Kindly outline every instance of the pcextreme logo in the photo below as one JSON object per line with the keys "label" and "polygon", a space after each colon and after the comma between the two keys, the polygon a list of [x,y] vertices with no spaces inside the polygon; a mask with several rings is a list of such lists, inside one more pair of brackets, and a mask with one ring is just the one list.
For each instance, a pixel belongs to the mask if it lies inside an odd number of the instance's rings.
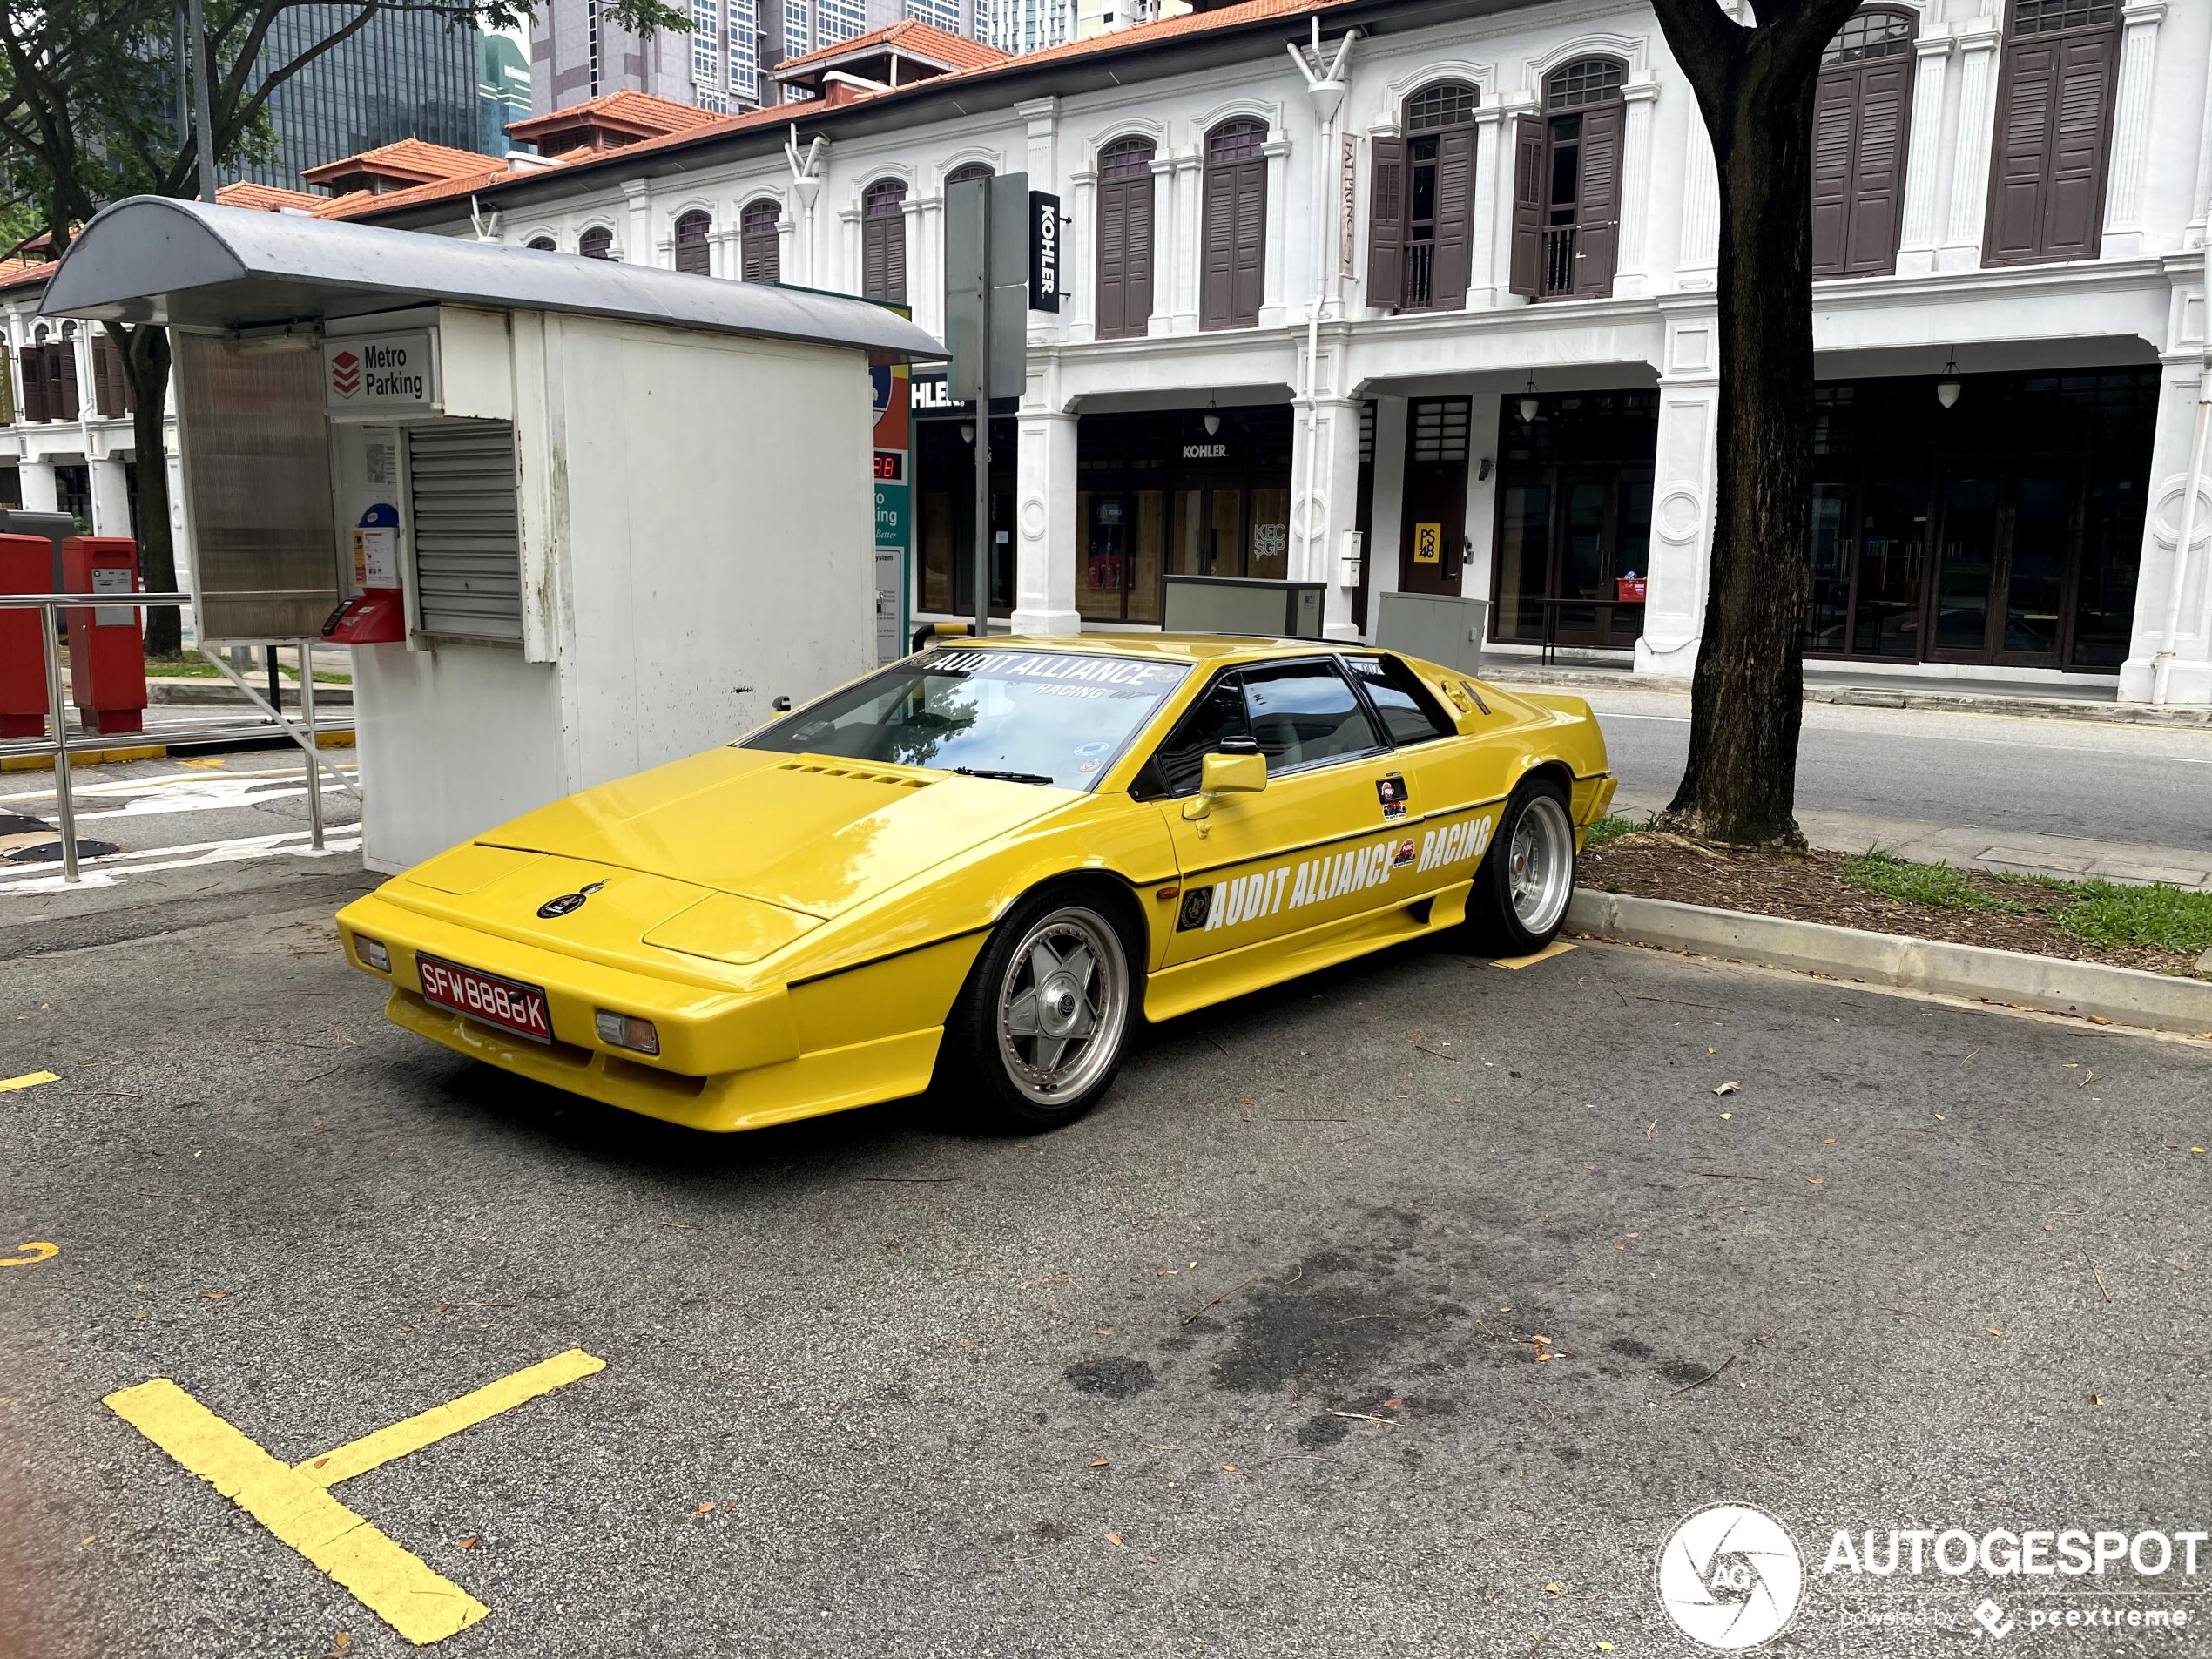
{"label": "pcextreme logo", "polygon": [[1693,1513],[1675,1526],[1662,1547],[1656,1576],[1658,1599],[1678,1629],[1702,1646],[1718,1652],[1738,1652],[1759,1647],[1783,1633],[1795,1616],[1803,1590],[1805,1566],[1793,1538],[1781,1522],[1765,1511],[1749,1505],[1718,1502]]}

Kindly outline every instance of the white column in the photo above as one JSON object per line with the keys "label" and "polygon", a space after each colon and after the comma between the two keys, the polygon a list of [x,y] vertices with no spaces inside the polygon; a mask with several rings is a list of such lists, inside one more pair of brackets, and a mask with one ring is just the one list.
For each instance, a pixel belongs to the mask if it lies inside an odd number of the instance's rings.
{"label": "white column", "polygon": [[1398,590],[1406,435],[1409,403],[1405,396],[1379,396],[1376,400],[1374,442],[1374,485],[1367,543],[1368,576],[1366,616],[1371,637],[1378,617],[1380,596]]}
{"label": "white column", "polygon": [[[2182,246],[2191,250],[2206,246],[2208,222],[2212,222],[2212,96],[2208,96],[2204,102],[2192,201],[2192,212]],[[2212,64],[2208,64],[2202,84],[2212,88]]]}
{"label": "white column", "polygon": [[1896,267],[1898,275],[1927,275],[1934,269],[1939,183],[1943,171],[1941,149],[1947,72],[1953,44],[1946,33],[1921,37],[1915,44],[1916,65],[1907,158],[1907,172]]}
{"label": "white column", "polygon": [[1497,206],[1501,191],[1509,195],[1510,126],[1504,123],[1503,111],[1494,106],[1479,106],[1475,113],[1476,150],[1470,227],[1469,286],[1464,303],[1469,311],[1492,308],[1501,293],[1494,276],[1498,239]]}
{"label": "white column", "polygon": [[825,267],[817,279],[815,285],[849,294],[859,294],[864,289],[862,207],[857,199],[850,206],[838,210],[837,254],[825,260]]}
{"label": "white column", "polygon": [[1959,37],[1960,70],[1957,121],[1953,139],[1948,223],[1943,243],[1937,252],[1936,268],[1946,272],[1976,269],[1982,263],[1982,239],[1986,219],[1988,179],[1994,132],[1996,81],[1995,61],[2001,37],[1993,28]]}
{"label": "white column", "polygon": [[1702,631],[1715,518],[1718,324],[1716,312],[1686,305],[1669,311],[1656,445],[1645,631],[1635,648],[1636,672],[1681,677],[1693,672]]}
{"label": "white column", "polygon": [[60,509],[55,465],[47,460],[35,460],[27,456],[19,463],[18,471],[23,508],[24,511],[53,513]]}
{"label": "white column", "polygon": [[2100,256],[2106,259],[2130,259],[2145,252],[2141,211],[2152,111],[2153,85],[2158,31],[2166,9],[2165,0],[2128,0],[2121,9],[2124,29],[2114,119],[2113,145]]}
{"label": "white column", "polygon": [[[1471,398],[1469,428],[1469,462],[1463,523],[1470,550],[1462,570],[1461,596],[1487,600],[1492,594],[1496,521],[1497,459],[1500,444],[1501,395],[1494,390],[1477,390]],[[1490,476],[1481,476],[1487,464]]]}
{"label": "white column", "polygon": [[811,212],[801,192],[795,187],[786,192],[782,212],[778,216],[779,271],[784,280],[803,286],[813,286],[809,235],[813,223]]}
{"label": "white column", "polygon": [[650,186],[643,179],[624,181],[619,186],[625,199],[625,212],[617,233],[619,258],[631,262],[665,266],[671,260],[672,240],[657,250],[652,230],[652,199]]}
{"label": "white column", "polygon": [[2168,673],[2165,700],[2176,704],[2212,704],[2212,460],[2196,482],[2198,496],[2187,549],[2181,548],[2198,398],[2204,388],[2206,365],[2201,355],[2169,361],[2164,370],[2152,448],[2148,500],[2129,654],[2120,672],[2121,700],[2144,702],[2154,698],[2157,655],[2167,648],[2166,619],[2174,598],[2176,562],[2180,561],[2180,618],[2172,644],[2174,661]]}
{"label": "white column", "polygon": [[1177,334],[1197,334],[1199,325],[1199,292],[1203,262],[1201,232],[1203,186],[1203,158],[1199,152],[1175,158],[1176,187],[1177,247],[1173,272],[1176,301],[1171,331]]}
{"label": "white column", "polygon": [[1095,339],[1097,261],[1096,251],[1096,172],[1088,167],[1070,174],[1072,224],[1063,226],[1062,286],[1063,290],[1062,315],[1067,340],[1076,344]]}
{"label": "white column", "polygon": [[1716,163],[1709,134],[1701,113],[1693,109],[1687,121],[1681,231],[1675,287],[1684,291],[1710,290],[1717,285],[1719,195]]}
{"label": "white column", "polygon": [[1658,84],[1647,71],[1622,88],[1627,108],[1621,174],[1622,194],[1614,298],[1641,299],[1650,291],[1647,246],[1652,180],[1651,136]]}
{"label": "white column", "polygon": [[1157,152],[1150,167],[1153,183],[1154,262],[1152,287],[1153,310],[1147,327],[1148,336],[1163,336],[1174,332],[1178,295],[1176,283],[1182,259],[1177,214],[1178,192],[1176,188],[1176,163],[1171,155]]}
{"label": "white column", "polygon": [[1288,314],[1285,299],[1288,252],[1287,231],[1291,206],[1287,185],[1290,139],[1280,132],[1271,136],[1262,148],[1266,159],[1265,246],[1264,251],[1263,297],[1257,320],[1261,327],[1282,327]]}
{"label": "white column", "polygon": [[132,536],[125,462],[116,458],[97,458],[89,460],[91,533],[96,536]]}
{"label": "white column", "polygon": [[[1287,572],[1291,580],[1325,583],[1324,630],[1326,637],[1345,639],[1358,637],[1352,621],[1352,597],[1357,581],[1357,563],[1344,556],[1356,523],[1360,406],[1356,400],[1324,392],[1310,408],[1299,407],[1293,437],[1291,531]],[[1341,356],[1349,341],[1345,334],[1334,328],[1325,347],[1322,385],[1332,388],[1345,383]]]}
{"label": "white column", "polygon": [[1016,595],[1011,628],[1019,635],[1074,635],[1082,630],[1076,597],[1078,526],[1076,522],[1077,419],[1073,414],[1025,408],[1019,415],[1015,523]]}
{"label": "white column", "polygon": [[907,302],[918,317],[929,304],[933,292],[942,285],[932,281],[929,239],[923,232],[927,222],[922,204],[911,191],[901,205],[902,231],[906,246],[905,269]]}

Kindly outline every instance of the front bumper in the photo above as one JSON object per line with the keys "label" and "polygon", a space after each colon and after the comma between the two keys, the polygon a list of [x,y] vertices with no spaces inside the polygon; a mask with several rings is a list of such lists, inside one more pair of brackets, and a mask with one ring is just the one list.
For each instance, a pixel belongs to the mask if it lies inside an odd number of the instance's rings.
{"label": "front bumper", "polygon": [[[859,1020],[842,1031],[822,1018],[821,994],[809,987],[796,1002],[791,988],[721,988],[615,968],[444,921],[373,894],[347,907],[337,918],[350,961],[391,986],[385,1013],[395,1024],[474,1058],[602,1103],[710,1131],[747,1129],[917,1093],[929,1082],[942,1023],[886,1033]],[[416,958],[422,953],[543,988],[555,1041],[535,1043],[433,1004],[422,996]],[[649,1018],[658,1030],[661,1053],[651,1057],[610,1047],[597,1037],[594,1015],[602,1008]],[[358,934],[381,941],[390,953],[388,973],[368,967],[354,945]]]}

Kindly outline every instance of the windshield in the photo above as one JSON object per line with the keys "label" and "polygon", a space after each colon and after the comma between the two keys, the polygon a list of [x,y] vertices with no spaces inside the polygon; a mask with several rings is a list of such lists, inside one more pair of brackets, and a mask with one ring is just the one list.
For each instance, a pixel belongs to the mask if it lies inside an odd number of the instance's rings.
{"label": "windshield", "polygon": [[1187,677],[1187,665],[1061,651],[958,649],[930,652],[823,699],[743,740],[745,746],[960,771],[1087,791]]}

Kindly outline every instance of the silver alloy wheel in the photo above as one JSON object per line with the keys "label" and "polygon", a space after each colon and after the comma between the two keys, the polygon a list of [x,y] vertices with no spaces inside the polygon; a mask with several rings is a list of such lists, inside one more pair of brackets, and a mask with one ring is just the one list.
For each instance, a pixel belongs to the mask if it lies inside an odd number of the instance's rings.
{"label": "silver alloy wheel", "polygon": [[1509,850],[1509,889],[1514,915],[1521,927],[1532,934],[1547,934],[1555,927],[1571,900],[1575,855],[1573,828],[1563,806],[1549,793],[1533,794],[1515,823]]}
{"label": "silver alloy wheel", "polygon": [[1009,1080],[1027,1098],[1041,1105],[1055,1106],[1082,1096],[1113,1062],[1129,1014],[1129,974],[1120,939],[1108,921],[1089,908],[1071,907],[1053,912],[1035,923],[1013,954],[996,999],[998,1043]]}

